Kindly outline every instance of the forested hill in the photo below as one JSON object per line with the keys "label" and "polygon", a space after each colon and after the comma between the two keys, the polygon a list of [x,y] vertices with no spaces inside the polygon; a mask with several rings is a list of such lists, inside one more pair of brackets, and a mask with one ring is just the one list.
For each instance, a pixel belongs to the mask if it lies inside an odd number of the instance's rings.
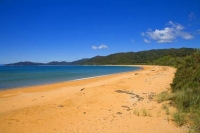
{"label": "forested hill", "polygon": [[113,54],[106,56],[97,56],[88,60],[82,63],[84,64],[81,65],[106,65],[129,64],[143,64],[150,63],[156,60],[165,56],[182,57],[186,57],[184,56],[191,55],[194,51],[194,49],[192,48],[181,48],[179,49],[161,49],[145,51],[135,52],[119,53]]}
{"label": "forested hill", "polygon": [[47,63],[39,63],[27,61],[14,63],[9,64],[5,64],[5,66],[44,66],[51,65],[49,66],[54,65],[80,65],[84,63],[82,62],[84,62],[89,59],[82,59],[80,60],[75,61],[71,62],[62,61],[58,62],[60,61],[54,61]]}
{"label": "forested hill", "polygon": [[113,54],[106,56],[98,56],[88,59],[83,59],[71,62],[67,62],[63,61],[61,62],[55,61],[47,63],[38,63],[30,62],[30,61],[14,63],[10,64],[6,64],[6,65],[11,66],[24,66],[43,65],[120,65],[139,64],[145,64],[150,63],[156,60],[165,56],[182,57],[186,57],[184,56],[191,55],[194,51],[194,49],[192,48],[183,48],[177,49],[171,48],[173,49],[161,49],[144,51],[136,52],[118,53]]}

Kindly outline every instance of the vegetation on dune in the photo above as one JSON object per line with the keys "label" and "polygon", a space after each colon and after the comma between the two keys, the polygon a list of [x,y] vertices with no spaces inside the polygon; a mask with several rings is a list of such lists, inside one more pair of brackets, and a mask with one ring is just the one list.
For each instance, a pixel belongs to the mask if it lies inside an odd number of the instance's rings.
{"label": "vegetation on dune", "polygon": [[172,56],[166,56],[154,61],[153,64],[156,64],[172,66],[176,67],[177,69],[175,76],[171,85],[171,89],[173,94],[174,95],[169,98],[168,94],[164,93],[160,94],[159,97],[159,101],[168,100],[172,100],[177,108],[177,112],[173,114],[174,121],[180,126],[185,124],[187,121],[191,126],[193,131],[198,132],[200,132],[200,50],[196,49],[194,53],[183,58]]}
{"label": "vegetation on dune", "polygon": [[196,131],[200,131],[200,50],[197,50],[195,53],[190,56],[185,57],[183,63],[179,65],[172,84],[171,85],[172,90],[176,95],[175,99],[174,97],[174,102],[175,102],[177,107],[179,111],[186,113],[189,113],[189,119],[192,120],[191,123]]}

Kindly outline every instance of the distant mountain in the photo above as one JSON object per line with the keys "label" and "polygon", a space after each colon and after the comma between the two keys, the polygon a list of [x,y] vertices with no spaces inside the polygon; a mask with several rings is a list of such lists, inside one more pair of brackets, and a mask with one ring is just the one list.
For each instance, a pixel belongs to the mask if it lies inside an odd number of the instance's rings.
{"label": "distant mountain", "polygon": [[36,63],[28,61],[15,63],[9,64],[5,64],[8,66],[28,66],[47,65],[119,65],[140,64],[145,64],[150,63],[156,60],[165,56],[182,57],[186,57],[184,56],[191,55],[194,51],[194,49],[192,48],[183,48],[177,49],[171,48],[173,49],[157,49],[145,51],[135,52],[118,53],[107,55],[109,56],[96,56],[92,58],[83,59],[71,62],[61,61],[62,62],[54,61],[47,63]]}
{"label": "distant mountain", "polygon": [[47,63],[44,65],[69,65],[71,63],[69,62],[62,61],[60,62],[56,61],[52,61],[52,62]]}
{"label": "distant mountain", "polygon": [[19,62],[10,64],[4,64],[7,66],[32,66],[45,65],[44,63],[38,63],[27,61],[23,62]]}
{"label": "distant mountain", "polygon": [[47,65],[80,65],[87,61],[89,59],[84,58],[86,59],[83,59],[71,62],[62,61],[58,62],[59,61],[54,61],[47,63],[37,63],[28,61],[22,62],[13,63],[9,64],[5,64],[5,66],[32,66]]}
{"label": "distant mountain", "polygon": [[89,59],[90,58],[85,58],[83,59],[71,62],[70,63],[69,65],[81,65],[88,61]]}
{"label": "distant mountain", "polygon": [[89,59],[86,58],[84,59],[79,60],[71,62],[60,61],[62,62],[55,61],[44,64],[47,65],[80,65],[87,61]]}

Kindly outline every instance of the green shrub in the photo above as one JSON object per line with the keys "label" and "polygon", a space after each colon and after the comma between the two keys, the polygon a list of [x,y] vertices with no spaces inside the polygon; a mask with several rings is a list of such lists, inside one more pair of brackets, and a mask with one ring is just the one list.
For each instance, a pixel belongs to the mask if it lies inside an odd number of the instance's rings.
{"label": "green shrub", "polygon": [[178,126],[181,126],[186,123],[186,118],[184,114],[180,112],[177,112],[173,114],[173,118],[175,122],[176,122]]}
{"label": "green shrub", "polygon": [[143,116],[147,116],[148,114],[146,109],[142,109]]}
{"label": "green shrub", "polygon": [[[167,93],[168,92],[164,92],[158,95],[158,101],[161,102],[167,100],[173,100],[174,103],[178,110],[178,112],[173,115],[174,119],[174,120],[179,126],[183,125],[186,121],[186,116],[189,121],[190,126],[191,124],[192,131],[200,132],[200,49],[198,49],[192,54],[182,58],[173,56],[170,56],[164,57],[153,62],[156,64],[164,65],[173,66],[177,68],[177,70],[175,74],[175,78],[173,79],[173,83],[171,84],[171,88],[174,95],[173,94],[170,98]],[[187,116],[183,114],[187,113]]]}
{"label": "green shrub", "polygon": [[158,94],[156,99],[159,103],[165,101],[174,99],[174,95],[173,94],[169,94],[167,91],[163,91],[165,92],[160,92],[162,93]]}

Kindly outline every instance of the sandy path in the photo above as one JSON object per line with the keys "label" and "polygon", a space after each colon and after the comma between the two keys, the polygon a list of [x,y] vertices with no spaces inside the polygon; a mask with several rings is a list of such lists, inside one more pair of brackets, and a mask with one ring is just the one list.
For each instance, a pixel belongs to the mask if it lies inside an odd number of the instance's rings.
{"label": "sandy path", "polygon": [[12,90],[4,91],[0,92],[0,133],[52,133],[50,132],[66,133],[70,132],[77,133],[162,133],[176,133],[183,132],[184,129],[176,127],[173,122],[168,120],[168,117],[162,107],[162,105],[151,99],[154,95],[166,90],[172,81],[175,72],[175,68],[154,66],[143,66],[145,69],[138,71],[119,74],[70,82],[60,83],[49,85],[37,86]]}

